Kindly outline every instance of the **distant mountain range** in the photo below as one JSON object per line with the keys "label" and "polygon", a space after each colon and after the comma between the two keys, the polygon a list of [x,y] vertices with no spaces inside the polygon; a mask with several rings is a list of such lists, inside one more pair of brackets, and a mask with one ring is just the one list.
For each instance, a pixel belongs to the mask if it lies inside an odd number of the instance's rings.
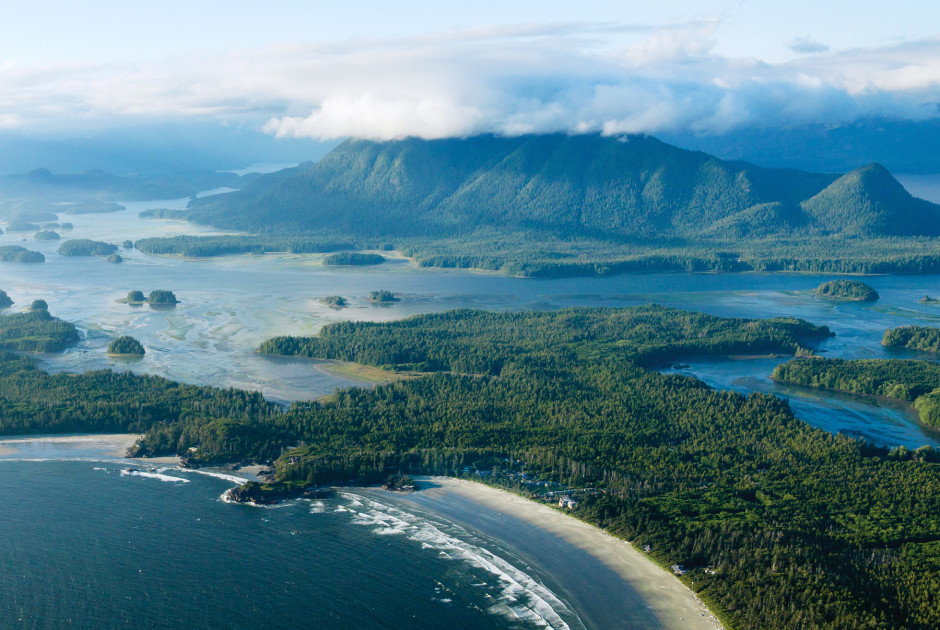
{"label": "distant mountain range", "polygon": [[738,239],[776,235],[875,237],[892,236],[935,236],[940,234],[940,206],[912,197],[882,165],[870,164],[843,175],[765,168],[742,162],[724,161],[705,153],[680,149],[648,136],[614,137],[556,134],[507,138],[491,136],[439,140],[345,141],[320,161],[259,178],[238,192],[199,199],[191,204],[191,219],[225,228],[285,232],[333,231],[362,236],[453,236],[484,228],[509,231],[542,230],[563,236],[676,238],[681,240]]}

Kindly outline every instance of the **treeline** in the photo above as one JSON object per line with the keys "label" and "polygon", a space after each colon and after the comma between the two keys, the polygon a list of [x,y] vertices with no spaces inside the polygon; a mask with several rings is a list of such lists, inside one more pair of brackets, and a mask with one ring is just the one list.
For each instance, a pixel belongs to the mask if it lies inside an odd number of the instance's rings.
{"label": "treeline", "polygon": [[354,266],[367,266],[376,265],[384,263],[386,259],[382,256],[378,254],[357,252],[339,252],[341,253],[331,254],[324,257],[323,264],[330,266],[341,266],[345,265]]}
{"label": "treeline", "polygon": [[882,345],[889,347],[905,348],[931,352],[940,352],[940,328],[910,325],[887,330],[884,335]]}
{"label": "treeline", "polygon": [[774,352],[795,353],[806,344],[831,336],[829,328],[790,318],[755,320],[722,318],[653,305],[623,309],[573,308],[550,312],[488,313],[465,309],[432,315],[421,315],[393,323],[343,322],[326,325],[317,337],[277,337],[263,342],[258,351],[268,354],[326,358],[383,366],[396,370],[439,371],[499,375],[503,365],[512,360],[521,347],[530,351],[548,346],[559,352],[579,353],[585,345],[613,350],[643,365],[654,365],[683,356]]}
{"label": "treeline", "polygon": [[59,254],[65,256],[107,256],[115,253],[118,249],[116,245],[99,241],[95,241],[90,239],[72,239],[62,243],[58,249]]}
{"label": "treeline", "polygon": [[925,424],[940,427],[940,365],[928,361],[891,359],[851,360],[814,358],[810,359],[798,359],[779,365],[774,369],[773,378],[781,382],[829,389],[870,396],[879,396],[912,402],[919,413],[921,419]]}
{"label": "treeline", "polygon": [[825,282],[820,284],[815,293],[819,296],[833,299],[864,302],[875,301],[879,299],[878,293],[870,286],[859,281],[840,279]]}
{"label": "treeline", "polygon": [[177,254],[190,257],[208,257],[241,254],[262,254],[270,252],[283,252],[296,254],[333,252],[343,250],[356,249],[356,245],[347,241],[311,236],[247,236],[223,235],[221,236],[180,236],[165,238],[148,238],[137,241],[135,245],[141,251],[148,254]]}
{"label": "treeline", "polygon": [[59,352],[79,340],[79,333],[73,324],[55,318],[44,308],[35,308],[27,312],[0,315],[0,350],[12,350],[26,352]]}

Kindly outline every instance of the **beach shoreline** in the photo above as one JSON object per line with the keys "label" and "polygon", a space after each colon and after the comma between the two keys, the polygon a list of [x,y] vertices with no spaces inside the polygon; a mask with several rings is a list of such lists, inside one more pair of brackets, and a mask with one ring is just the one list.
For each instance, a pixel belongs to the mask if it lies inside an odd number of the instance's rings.
{"label": "beach shoreline", "polygon": [[[490,528],[494,539],[512,545],[507,527],[521,523],[534,527],[548,539],[558,539],[558,543],[533,545],[528,555],[539,564],[566,563],[564,556],[572,548],[597,567],[596,576],[602,573],[606,576],[590,585],[586,594],[603,606],[609,603],[613,608],[598,617],[596,627],[614,627],[610,619],[618,605],[631,617],[622,619],[623,628],[651,628],[716,630],[722,628],[721,623],[696,595],[679,580],[630,544],[594,526],[545,505],[485,484],[446,477],[418,477],[419,491],[409,495],[400,495],[404,501],[414,502],[434,512],[475,528]],[[583,587],[565,576],[560,576],[561,587],[575,600],[580,599],[577,589]],[[596,611],[579,610],[585,621]],[[455,497],[466,504],[462,508],[453,502]],[[612,591],[606,599],[601,591],[605,588]],[[616,601],[620,594],[626,603]],[[472,513],[475,506],[481,514]]]}

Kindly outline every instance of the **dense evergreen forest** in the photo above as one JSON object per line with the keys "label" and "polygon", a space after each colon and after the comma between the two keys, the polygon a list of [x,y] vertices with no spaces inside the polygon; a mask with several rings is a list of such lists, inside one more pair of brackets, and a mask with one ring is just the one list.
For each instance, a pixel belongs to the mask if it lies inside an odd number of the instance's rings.
{"label": "dense evergreen forest", "polygon": [[429,374],[369,389],[344,389],[326,401],[298,403],[283,411],[252,393],[181,385],[158,378],[100,371],[77,375],[48,375],[24,358],[0,353],[0,431],[7,433],[83,431],[145,431],[138,454],[182,454],[190,464],[274,459],[281,484],[371,482],[402,473],[464,474],[482,470],[513,488],[519,479],[503,473],[524,470],[527,475],[596,490],[581,500],[574,514],[650,550],[658,561],[685,565],[684,579],[733,628],[932,628],[940,624],[940,472],[930,449],[890,451],[812,428],[794,417],[785,401],[770,396],[714,391],[695,379],[657,373],[647,368],[685,355],[796,351],[830,334],[828,330],[794,319],[764,320],[724,319],[655,306],[624,309],[578,309],[533,313],[493,313],[465,310],[383,324],[346,323],[327,326],[317,338],[271,340],[263,350],[419,369]]}
{"label": "dense evergreen forest", "polygon": [[107,256],[113,254],[117,251],[117,246],[113,244],[87,239],[71,239],[62,243],[58,249],[59,254],[65,256]]}
{"label": "dense evergreen forest", "polygon": [[367,266],[376,265],[384,263],[386,259],[381,255],[372,253],[354,252],[340,252],[325,256],[323,260],[323,265],[334,266]]}
{"label": "dense evergreen forest", "polygon": [[[79,333],[73,324],[57,319],[51,315],[45,302],[41,300],[35,300],[27,312],[0,314],[0,350],[13,350],[27,352],[59,352],[69,345],[79,340]],[[7,295],[3,293],[6,300],[0,300],[5,308],[12,304]]]}
{"label": "dense evergreen forest", "polygon": [[928,361],[885,359],[861,360],[821,359],[815,357],[811,359],[796,359],[777,366],[773,373],[773,378],[781,382],[835,390],[870,396],[879,396],[912,402],[924,424],[940,427],[940,364]]}
{"label": "dense evergreen forest", "polygon": [[886,331],[882,343],[886,347],[895,347],[940,353],[940,328],[919,326],[912,325],[894,328]]}
{"label": "dense evergreen forest", "polygon": [[40,263],[45,261],[45,257],[42,253],[34,251],[18,246],[5,245],[0,247],[0,261],[7,262],[34,263]]}
{"label": "dense evergreen forest", "polygon": [[817,296],[833,299],[864,302],[875,301],[879,299],[878,293],[870,286],[864,283],[857,281],[840,279],[822,283],[816,290]]}

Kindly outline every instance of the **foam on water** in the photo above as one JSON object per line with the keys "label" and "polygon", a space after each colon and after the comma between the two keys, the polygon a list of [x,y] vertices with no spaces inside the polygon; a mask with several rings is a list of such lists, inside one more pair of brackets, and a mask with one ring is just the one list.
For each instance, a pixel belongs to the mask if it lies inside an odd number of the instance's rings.
{"label": "foam on water", "polygon": [[[525,572],[491,551],[462,539],[470,537],[469,532],[453,524],[442,525],[397,508],[360,495],[344,492],[339,494],[350,503],[336,509],[353,513],[352,524],[372,527],[376,535],[402,535],[421,544],[421,548],[437,550],[440,557],[462,561],[497,577],[500,593],[488,610],[492,614],[538,627],[554,630],[571,630],[562,615],[576,620],[576,615],[552,591]],[[442,527],[453,530],[459,537],[446,533]]]}
{"label": "foam on water", "polygon": [[189,483],[190,480],[178,477],[162,474],[158,472],[150,472],[127,469],[121,471],[121,476],[136,476],[155,479],[166,482],[179,483]]}

